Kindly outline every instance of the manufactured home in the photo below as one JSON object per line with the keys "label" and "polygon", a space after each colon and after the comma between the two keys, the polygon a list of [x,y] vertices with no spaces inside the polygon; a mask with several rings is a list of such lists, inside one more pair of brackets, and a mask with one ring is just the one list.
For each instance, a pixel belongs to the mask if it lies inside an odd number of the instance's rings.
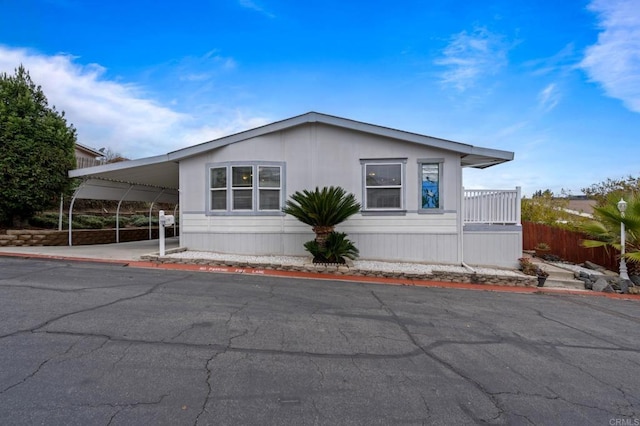
{"label": "manufactured home", "polygon": [[71,171],[69,176],[83,179],[75,198],[176,202],[179,208],[180,245],[191,250],[257,255],[305,255],[303,244],[315,236],[309,227],[280,211],[293,192],[338,185],[354,195],[362,205],[361,211],[336,228],[345,233],[359,247],[361,259],[516,267],[522,248],[519,189],[495,190],[464,190],[462,168],[488,168],[512,160],[513,152],[485,148],[318,113],[312,112],[158,156]]}

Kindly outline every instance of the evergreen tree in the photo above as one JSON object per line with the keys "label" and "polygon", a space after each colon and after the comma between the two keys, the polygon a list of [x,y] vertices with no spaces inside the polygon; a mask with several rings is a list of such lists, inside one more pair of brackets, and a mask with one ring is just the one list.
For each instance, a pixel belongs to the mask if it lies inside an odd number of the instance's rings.
{"label": "evergreen tree", "polygon": [[76,130],[72,125],[68,125],[63,113],[57,112],[54,106],[50,108],[42,89],[33,82],[27,70],[21,64],[15,71],[15,75],[0,74],[0,222],[20,226],[37,212],[55,205],[58,197],[70,188],[71,182],[67,172],[75,167],[74,147],[76,140]]}

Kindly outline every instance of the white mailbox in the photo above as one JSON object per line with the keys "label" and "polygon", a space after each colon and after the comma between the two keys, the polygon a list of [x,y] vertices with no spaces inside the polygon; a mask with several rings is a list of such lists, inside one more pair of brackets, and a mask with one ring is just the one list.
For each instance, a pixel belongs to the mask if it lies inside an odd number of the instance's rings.
{"label": "white mailbox", "polygon": [[161,226],[171,226],[175,224],[175,219],[173,215],[165,215],[163,210],[159,210],[159,222]]}
{"label": "white mailbox", "polygon": [[171,226],[175,224],[175,219],[173,215],[165,215],[164,218],[164,226]]}

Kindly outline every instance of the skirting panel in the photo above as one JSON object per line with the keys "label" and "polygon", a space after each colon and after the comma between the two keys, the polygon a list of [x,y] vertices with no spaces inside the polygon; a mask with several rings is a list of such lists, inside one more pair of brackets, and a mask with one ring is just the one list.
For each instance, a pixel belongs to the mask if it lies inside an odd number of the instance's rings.
{"label": "skirting panel", "polygon": [[[455,264],[457,253],[457,238],[455,234],[367,234],[349,233],[348,238],[352,240],[360,251],[360,259],[377,260]],[[190,250],[210,251],[223,253],[253,255],[297,255],[304,256],[308,255],[303,246],[305,242],[314,239],[314,233],[234,233],[208,234],[183,232],[181,238],[181,245],[186,247]]]}
{"label": "skirting panel", "polygon": [[496,266],[508,268],[518,268],[518,260],[522,255],[522,233],[521,232],[464,232],[464,259],[467,264],[472,265]]}

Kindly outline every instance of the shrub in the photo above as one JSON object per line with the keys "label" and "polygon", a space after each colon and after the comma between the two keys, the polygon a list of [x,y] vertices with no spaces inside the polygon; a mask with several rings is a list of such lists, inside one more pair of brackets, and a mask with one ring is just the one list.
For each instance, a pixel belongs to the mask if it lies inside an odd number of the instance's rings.
{"label": "shrub", "polygon": [[[149,217],[144,215],[136,215],[131,218],[131,223],[130,221],[131,226],[138,227],[144,227],[149,226]],[[156,226],[158,225],[158,218],[154,216],[152,216],[151,223]]]}
{"label": "shrub", "polygon": [[315,240],[311,240],[304,244],[305,249],[313,256],[313,263],[334,263],[345,264],[347,258],[352,260],[357,258],[359,254],[359,250],[355,246],[352,241],[346,238],[347,234],[333,231],[329,234],[327,238],[324,246],[322,246]]}
{"label": "shrub", "polygon": [[[54,213],[43,213],[29,219],[29,224],[32,226],[47,229],[57,229],[59,222],[58,214]],[[63,226],[66,226],[68,223],[67,217],[65,215],[63,218]]]}
{"label": "shrub", "polygon": [[106,220],[101,217],[86,215],[78,215],[73,217],[73,228],[90,229],[102,229],[105,225]]}

